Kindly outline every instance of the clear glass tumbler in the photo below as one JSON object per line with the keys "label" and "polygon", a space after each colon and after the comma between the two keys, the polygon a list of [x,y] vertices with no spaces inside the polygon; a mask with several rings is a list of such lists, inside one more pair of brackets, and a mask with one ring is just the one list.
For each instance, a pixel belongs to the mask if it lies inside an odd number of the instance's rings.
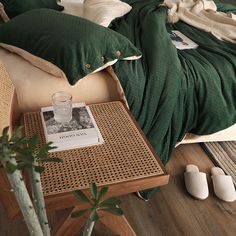
{"label": "clear glass tumbler", "polygon": [[54,93],[52,96],[52,102],[53,106],[54,118],[57,122],[62,123],[68,123],[72,118],[72,95],[68,93],[63,91],[61,91]]}

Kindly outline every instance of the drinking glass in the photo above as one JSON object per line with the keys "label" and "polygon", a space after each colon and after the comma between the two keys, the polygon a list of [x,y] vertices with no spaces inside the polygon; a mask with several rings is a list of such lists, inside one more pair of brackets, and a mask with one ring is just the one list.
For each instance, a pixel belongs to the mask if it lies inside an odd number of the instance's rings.
{"label": "drinking glass", "polygon": [[68,93],[63,91],[61,91],[54,93],[52,96],[52,102],[53,106],[54,118],[57,122],[62,123],[68,123],[72,118],[72,95]]}

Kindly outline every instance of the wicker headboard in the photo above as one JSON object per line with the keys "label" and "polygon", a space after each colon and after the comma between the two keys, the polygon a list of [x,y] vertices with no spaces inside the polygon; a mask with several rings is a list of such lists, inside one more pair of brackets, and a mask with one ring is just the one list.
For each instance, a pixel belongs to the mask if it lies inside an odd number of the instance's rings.
{"label": "wicker headboard", "polygon": [[17,107],[17,98],[15,92],[14,86],[6,69],[3,63],[1,61],[0,64],[0,133],[4,127],[9,126],[11,132],[14,123],[15,123],[19,116],[18,110]]}

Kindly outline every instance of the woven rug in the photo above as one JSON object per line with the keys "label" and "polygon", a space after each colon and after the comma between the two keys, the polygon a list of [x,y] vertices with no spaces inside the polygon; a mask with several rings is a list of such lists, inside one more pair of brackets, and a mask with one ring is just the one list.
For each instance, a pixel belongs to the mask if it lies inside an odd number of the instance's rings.
{"label": "woven rug", "polygon": [[225,173],[232,176],[234,184],[236,185],[236,142],[232,141],[229,141],[225,142],[215,142],[203,143],[202,146],[203,148],[214,163],[216,165],[223,169]]}

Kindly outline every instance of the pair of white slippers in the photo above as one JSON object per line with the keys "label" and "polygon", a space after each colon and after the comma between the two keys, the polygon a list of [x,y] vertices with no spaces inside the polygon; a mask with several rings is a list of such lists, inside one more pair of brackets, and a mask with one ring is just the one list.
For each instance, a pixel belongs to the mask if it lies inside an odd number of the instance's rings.
{"label": "pair of white slippers", "polygon": [[[191,164],[186,166],[186,170],[184,174],[185,184],[187,191],[194,197],[198,199],[203,200],[207,198],[209,194],[209,192],[206,174],[207,173],[199,172],[198,166],[194,165]],[[212,168],[211,169],[211,176],[213,184],[214,191],[217,197],[222,200],[228,202],[232,202],[236,200],[236,193],[234,185],[232,179],[232,177],[228,175],[225,175],[224,171],[220,168],[218,167],[214,167]]]}

